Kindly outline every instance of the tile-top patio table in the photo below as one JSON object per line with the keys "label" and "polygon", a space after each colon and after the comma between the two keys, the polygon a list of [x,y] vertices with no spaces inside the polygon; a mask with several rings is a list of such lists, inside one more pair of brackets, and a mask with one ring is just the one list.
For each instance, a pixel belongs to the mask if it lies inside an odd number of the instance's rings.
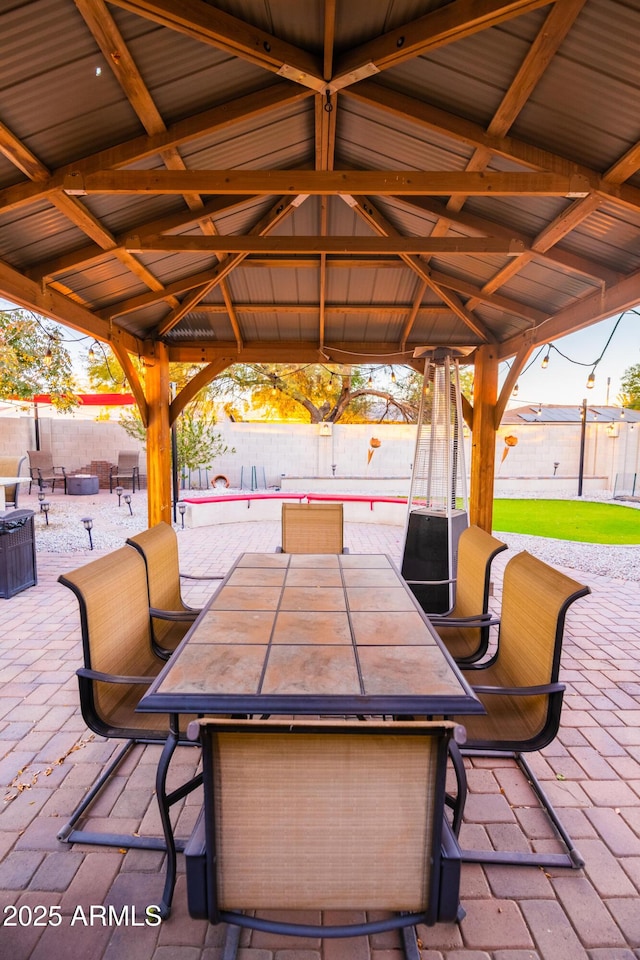
{"label": "tile-top patio table", "polygon": [[167,664],[143,696],[138,710],[172,714],[171,733],[159,764],[157,787],[168,850],[168,871],[162,907],[168,912],[175,879],[175,857],[165,787],[168,764],[178,739],[178,714],[341,715],[445,716],[485,712],[389,558],[380,554],[303,555],[246,553],[241,555]]}

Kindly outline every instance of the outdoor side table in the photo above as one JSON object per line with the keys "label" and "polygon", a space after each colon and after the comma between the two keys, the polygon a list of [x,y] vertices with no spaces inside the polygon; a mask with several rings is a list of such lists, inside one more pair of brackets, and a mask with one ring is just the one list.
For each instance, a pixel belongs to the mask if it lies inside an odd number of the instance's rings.
{"label": "outdoor side table", "polygon": [[17,509],[0,513],[0,598],[9,598],[37,583],[34,531],[34,511]]}
{"label": "outdoor side table", "polygon": [[81,474],[67,477],[67,495],[80,496],[85,495],[98,494],[99,490],[99,479],[97,475]]}

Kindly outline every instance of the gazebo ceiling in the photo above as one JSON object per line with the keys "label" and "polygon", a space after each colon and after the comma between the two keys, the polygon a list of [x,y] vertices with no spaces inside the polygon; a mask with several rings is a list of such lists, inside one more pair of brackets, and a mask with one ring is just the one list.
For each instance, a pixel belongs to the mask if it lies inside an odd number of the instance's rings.
{"label": "gazebo ceiling", "polygon": [[7,0],[0,14],[3,66],[0,88],[0,295],[133,353],[148,354],[158,340],[167,344],[170,359],[195,361],[254,360],[409,361],[417,345],[450,345],[467,350],[490,344],[505,358],[640,303],[640,3],[636,0],[304,0],[108,0]]}

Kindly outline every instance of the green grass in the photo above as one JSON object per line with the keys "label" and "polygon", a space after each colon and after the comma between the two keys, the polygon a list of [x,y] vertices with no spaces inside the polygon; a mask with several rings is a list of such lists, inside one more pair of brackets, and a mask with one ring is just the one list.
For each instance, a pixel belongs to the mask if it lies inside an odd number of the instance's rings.
{"label": "green grass", "polygon": [[494,501],[493,526],[494,531],[525,534],[581,542],[624,545],[631,544],[640,544],[640,510],[622,506],[602,503],[559,500],[536,500],[500,499]]}

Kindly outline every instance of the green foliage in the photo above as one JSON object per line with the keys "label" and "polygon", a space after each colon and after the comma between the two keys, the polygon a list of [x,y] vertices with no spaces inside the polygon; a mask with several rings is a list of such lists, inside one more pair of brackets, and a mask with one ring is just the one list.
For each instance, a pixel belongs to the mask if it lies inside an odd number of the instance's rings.
{"label": "green foliage", "polygon": [[0,396],[7,398],[29,399],[40,393],[50,393],[53,405],[60,410],[70,410],[79,403],[76,397],[77,386],[72,373],[72,363],[70,355],[60,340],[58,327],[50,323],[46,324],[33,314],[20,310],[10,311],[0,311]]}
{"label": "green foliage", "polygon": [[609,544],[640,544],[640,511],[629,507],[585,501],[567,500],[536,500],[502,499],[494,501],[493,528],[497,531],[539,536],[572,541]]}
{"label": "green foliage", "polygon": [[213,428],[217,422],[214,413],[196,415],[188,409],[178,418],[177,427],[177,445],[179,470],[187,469],[192,470],[199,468],[210,469],[215,458],[229,452],[234,453],[235,449],[227,447],[220,433],[214,433]]}
{"label": "green foliage", "polygon": [[621,380],[621,392],[619,399],[622,406],[632,409],[640,409],[640,364],[636,364],[626,369]]}

